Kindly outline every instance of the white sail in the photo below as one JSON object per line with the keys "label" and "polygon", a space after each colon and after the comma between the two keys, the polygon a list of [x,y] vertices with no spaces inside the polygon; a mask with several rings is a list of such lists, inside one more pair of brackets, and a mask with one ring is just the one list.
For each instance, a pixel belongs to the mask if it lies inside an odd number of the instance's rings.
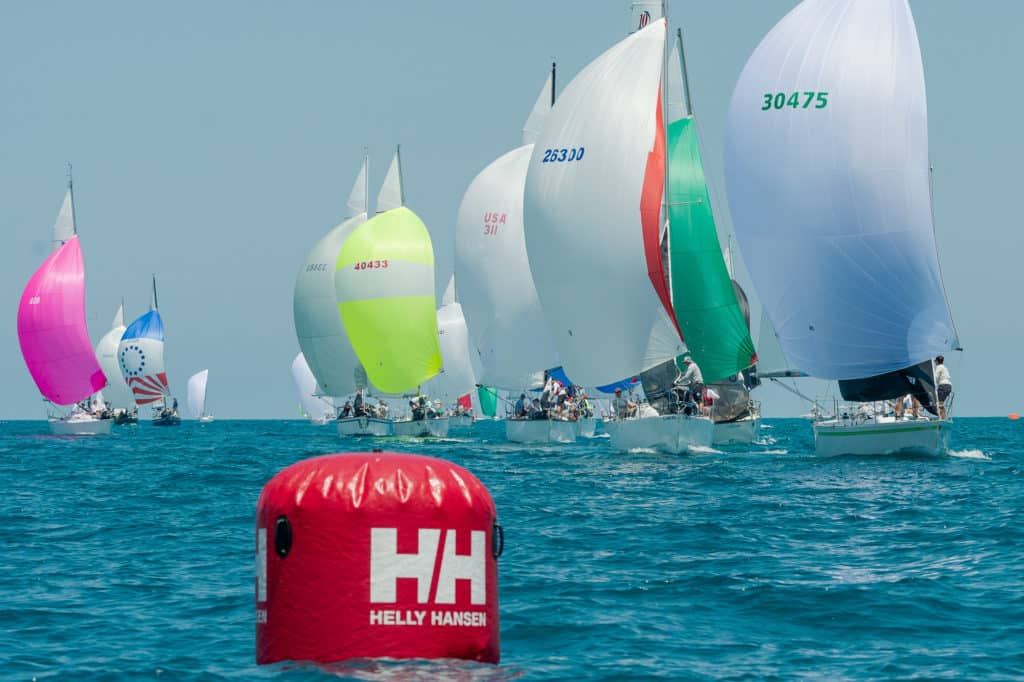
{"label": "white sail", "polygon": [[69,188],[66,194],[53,228],[53,251],[58,248],[75,234],[75,228],[72,190]]}
{"label": "white sail", "polygon": [[208,370],[205,369],[194,374],[188,379],[187,386],[187,401],[189,412],[191,417],[197,419],[205,414],[205,407],[207,388]]}
{"label": "white sail", "polygon": [[317,395],[317,381],[305,359],[304,355],[300,352],[294,359],[291,368],[293,377],[300,403],[305,414],[312,419],[320,419],[325,418],[330,419],[334,417],[334,407],[330,398],[322,398]]}
{"label": "white sail", "polygon": [[451,277],[441,300],[442,307],[452,304],[456,301],[455,288],[455,277],[453,273]]}
{"label": "white sail", "polygon": [[786,354],[801,369],[821,379],[855,379],[905,368],[958,345],[940,274],[931,211],[924,74],[915,26],[906,0],[805,0],[780,21],[758,46],[740,76],[728,111],[725,162],[731,214],[751,277]]}
{"label": "white sail", "polygon": [[553,81],[554,75],[553,71],[548,76],[538,96],[523,128],[522,135],[522,145],[534,144],[544,125],[548,114],[552,107],[554,94],[553,90],[554,86]]}
{"label": "white sail", "polygon": [[[364,203],[356,206],[364,210],[344,221],[329,232],[311,249],[297,274],[293,297],[293,318],[299,345],[317,381],[317,393],[329,396],[344,396],[366,387],[365,373],[352,347],[338,311],[335,293],[334,275],[338,254],[349,235],[367,220],[365,209],[365,178],[367,164],[365,160],[353,187],[352,198],[362,191]],[[350,198],[349,209],[353,208]]]}
{"label": "white sail", "polygon": [[674,357],[676,348],[683,348],[678,336],[665,348],[665,339],[659,331],[658,356],[653,358],[652,332],[667,314],[649,272],[655,264],[660,270],[659,213],[664,176],[663,135],[659,121],[665,20],[659,19],[610,48],[585,68],[565,89],[554,107],[530,159],[525,192],[525,235],[531,270],[544,313],[567,374],[580,385],[595,386],[610,384]]}
{"label": "white sail", "polygon": [[476,381],[470,358],[468,332],[461,305],[455,301],[440,308],[437,313],[439,339],[443,364],[441,372],[424,385],[423,390],[432,399],[440,399],[445,408],[451,407],[459,397],[476,392]]}
{"label": "white sail", "polygon": [[404,195],[401,166],[400,151],[400,145],[396,151],[377,197],[376,212],[381,213],[385,211],[404,206]]}
{"label": "white sail", "polygon": [[112,322],[112,327],[100,340],[96,345],[95,352],[108,384],[105,388],[105,397],[113,408],[122,408],[127,409],[135,407],[135,402],[131,392],[122,375],[118,360],[118,345],[126,329],[123,314],[123,305],[119,305]]}
{"label": "white sail", "polygon": [[779,342],[776,333],[766,312],[762,310],[759,334],[757,343],[758,353],[757,374],[763,378],[788,377],[806,376],[806,374],[794,366],[785,355]]}
{"label": "white sail", "polygon": [[460,283],[459,296],[471,337],[471,349],[480,363],[479,383],[516,391],[543,383],[543,370],[560,365],[535,288],[527,255],[523,224],[523,194],[532,145],[525,145],[503,155],[478,174],[467,189],[459,209],[456,227],[455,270]]}
{"label": "white sail", "polygon": [[368,214],[368,186],[367,182],[368,162],[368,157],[364,156],[364,161],[353,185],[351,193],[346,205],[349,211],[348,217],[353,217],[362,214]]}

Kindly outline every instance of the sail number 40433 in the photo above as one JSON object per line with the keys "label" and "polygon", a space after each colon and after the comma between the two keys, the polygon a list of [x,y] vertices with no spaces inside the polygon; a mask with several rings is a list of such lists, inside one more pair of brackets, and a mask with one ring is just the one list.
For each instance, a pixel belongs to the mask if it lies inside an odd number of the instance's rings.
{"label": "sail number 40433", "polygon": [[781,93],[765,93],[761,111],[772,109],[782,109],[786,107],[808,109],[813,102],[816,109],[826,108],[828,101],[828,92],[803,91],[805,92]]}
{"label": "sail number 40433", "polygon": [[579,161],[583,159],[585,151],[585,147],[566,149],[567,148],[556,149],[546,149],[541,163],[551,163]]}
{"label": "sail number 40433", "polygon": [[366,261],[355,263],[354,268],[356,270],[362,270],[382,268],[388,268],[388,260],[384,260],[380,260]]}

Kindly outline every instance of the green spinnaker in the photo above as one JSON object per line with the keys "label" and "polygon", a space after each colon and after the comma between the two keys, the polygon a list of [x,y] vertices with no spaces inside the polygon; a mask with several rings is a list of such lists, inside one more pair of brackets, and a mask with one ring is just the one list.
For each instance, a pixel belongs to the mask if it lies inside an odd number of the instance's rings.
{"label": "green spinnaker", "polygon": [[494,417],[497,412],[497,400],[498,398],[497,389],[483,386],[478,386],[478,395],[482,411],[485,416]]}
{"label": "green spinnaker", "polygon": [[700,154],[696,128],[692,116],[673,121],[668,129],[670,246],[671,280],[674,311],[688,349],[699,366],[706,384],[722,380],[752,365],[755,359],[755,349],[723,258],[716,230]]}
{"label": "green spinnaker", "polygon": [[387,211],[364,223],[348,237],[338,256],[335,277],[339,311],[350,341],[372,384],[383,393],[399,394],[413,390],[440,371],[442,364],[438,335],[435,298],[433,289],[434,263],[431,241],[425,225],[413,212],[403,207]]}

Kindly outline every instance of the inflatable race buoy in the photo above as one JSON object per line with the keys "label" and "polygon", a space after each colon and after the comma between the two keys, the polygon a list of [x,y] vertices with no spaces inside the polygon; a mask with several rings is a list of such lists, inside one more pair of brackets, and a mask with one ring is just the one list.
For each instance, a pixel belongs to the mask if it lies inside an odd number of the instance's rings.
{"label": "inflatable race buoy", "polygon": [[267,483],[258,500],[256,522],[256,660],[260,665],[288,659],[330,663],[350,658],[457,658],[496,663],[500,657],[497,565],[504,541],[492,498],[481,482],[467,470],[446,461],[418,455],[374,452],[322,456],[299,462],[282,470]]}

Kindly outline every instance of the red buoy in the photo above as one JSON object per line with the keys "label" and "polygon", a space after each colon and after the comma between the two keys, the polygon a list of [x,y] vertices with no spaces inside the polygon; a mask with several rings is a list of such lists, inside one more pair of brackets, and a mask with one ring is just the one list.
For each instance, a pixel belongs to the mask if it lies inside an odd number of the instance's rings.
{"label": "red buoy", "polygon": [[497,663],[500,658],[497,565],[503,541],[493,501],[485,486],[467,470],[443,460],[418,455],[376,452],[320,456],[294,464],[281,471],[265,485],[258,502],[256,521],[256,658],[259,665],[284,660],[331,662],[352,658],[457,658]]}

